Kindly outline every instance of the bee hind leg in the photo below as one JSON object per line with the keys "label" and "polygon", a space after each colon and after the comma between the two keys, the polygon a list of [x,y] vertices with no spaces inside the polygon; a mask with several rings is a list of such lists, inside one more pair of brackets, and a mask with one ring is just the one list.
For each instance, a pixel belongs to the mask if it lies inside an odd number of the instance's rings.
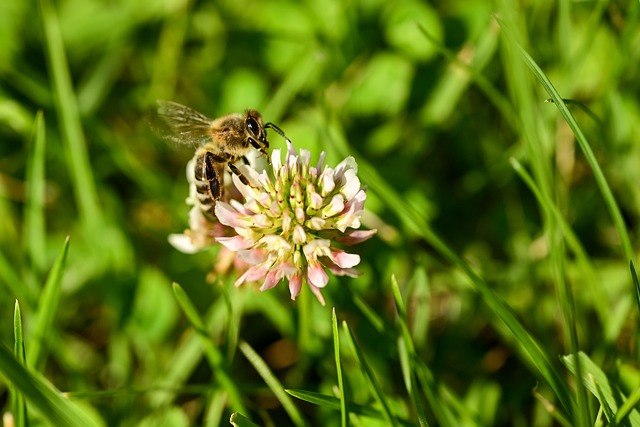
{"label": "bee hind leg", "polygon": [[237,176],[243,184],[249,186],[251,185],[249,181],[246,177],[234,164],[230,163],[229,162],[229,167],[233,173]]}
{"label": "bee hind leg", "polygon": [[207,152],[204,157],[202,173],[202,177],[195,176],[196,178],[207,182],[209,186],[209,190],[212,198],[215,201],[219,200],[222,196],[223,188],[222,179],[224,178],[220,174],[216,172],[216,165],[221,164],[226,161],[226,160],[210,152]]}

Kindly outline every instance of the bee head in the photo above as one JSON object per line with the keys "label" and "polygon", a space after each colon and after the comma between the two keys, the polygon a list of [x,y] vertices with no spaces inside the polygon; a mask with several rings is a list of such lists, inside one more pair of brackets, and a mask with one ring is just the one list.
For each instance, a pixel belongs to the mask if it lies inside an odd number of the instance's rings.
{"label": "bee head", "polygon": [[255,110],[247,110],[245,113],[245,126],[247,134],[247,139],[251,145],[265,155],[269,159],[266,149],[269,147],[269,143],[267,139],[266,133],[261,114]]}

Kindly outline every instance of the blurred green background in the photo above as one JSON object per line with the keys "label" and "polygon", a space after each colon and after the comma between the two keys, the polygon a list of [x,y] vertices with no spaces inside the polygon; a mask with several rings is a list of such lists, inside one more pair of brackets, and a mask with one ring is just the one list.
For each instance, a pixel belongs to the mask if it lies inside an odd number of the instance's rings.
{"label": "blurred green background", "polygon": [[[331,332],[331,306],[349,323],[394,409],[412,419],[398,358],[390,275],[395,274],[408,306],[408,319],[417,352],[441,385],[476,416],[474,425],[555,425],[552,417],[532,395],[533,388],[553,402],[553,394],[459,268],[402,214],[408,209],[469,263],[509,306],[555,366],[569,347],[550,253],[548,215],[512,167],[511,157],[530,170],[543,192],[552,198],[584,248],[593,269],[587,279],[571,251],[562,257],[565,275],[575,294],[579,347],[604,366],[637,359],[634,302],[627,257],[591,170],[564,119],[512,45],[519,41],[570,104],[619,205],[634,247],[640,216],[640,78],[640,7],[637,1],[559,1],[279,0],[255,1],[112,0],[4,0],[0,5],[0,342],[13,345],[13,301],[20,299],[27,336],[45,279],[67,235],[71,237],[60,302],[52,327],[48,357],[42,371],[60,390],[80,393],[108,425],[199,425],[205,422],[213,375],[170,289],[173,281],[180,284],[211,324],[211,335],[226,353],[232,376],[240,383],[250,416],[261,425],[290,425],[283,408],[234,345],[244,339],[264,358],[285,387],[332,394],[336,383]],[[217,249],[186,256],[168,245],[167,235],[187,228],[185,166],[194,150],[164,143],[149,131],[145,120],[157,99],[175,100],[213,117],[254,107],[283,129],[297,147],[312,149],[313,160],[324,150],[331,165],[352,154],[361,167],[360,179],[369,187],[364,226],[380,230],[375,238],[352,249],[362,256],[360,279],[330,278],[326,308],[306,297],[292,303],[285,283],[263,294],[254,285],[233,288],[234,275],[206,283]],[[340,425],[339,412],[295,401],[311,425]],[[372,403],[361,378],[344,357],[349,396],[360,404]],[[34,135],[41,111],[46,138],[43,171],[34,166]],[[0,404],[8,411],[8,386],[0,382]],[[370,307],[386,324],[374,325],[363,307]],[[284,147],[282,139],[271,133],[272,147]]]}

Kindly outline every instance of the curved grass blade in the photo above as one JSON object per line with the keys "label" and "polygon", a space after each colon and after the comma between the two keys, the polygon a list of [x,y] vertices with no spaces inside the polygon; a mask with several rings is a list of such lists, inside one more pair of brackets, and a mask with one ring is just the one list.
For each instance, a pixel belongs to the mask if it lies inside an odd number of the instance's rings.
{"label": "curved grass blade", "polygon": [[[618,390],[614,390],[607,377],[603,371],[583,352],[579,352],[578,355],[582,369],[582,381],[587,389],[596,397],[604,408],[605,414],[617,414],[618,410],[618,401],[622,404],[627,400],[623,394]],[[640,427],[640,412],[633,408],[629,413],[624,415],[628,420],[631,426],[636,427]],[[572,355],[562,356],[561,360],[571,372],[575,373],[575,357]],[[610,422],[614,420],[608,418]]]}
{"label": "curved grass blade", "polygon": [[619,411],[615,415],[615,420],[616,424],[621,425],[626,418],[636,406],[640,400],[640,389],[635,389],[629,397],[620,407]]}
{"label": "curved grass blade", "polygon": [[207,406],[205,417],[205,422],[204,427],[211,427],[220,426],[223,413],[225,406],[226,406],[227,394],[225,391],[217,390],[212,393]]}
{"label": "curved grass blade", "polygon": [[383,418],[389,426],[398,426],[397,421],[391,411],[383,395],[382,389],[365,359],[350,330],[346,321],[342,321],[342,325],[352,349],[357,362],[363,375],[369,384],[369,388],[374,398],[380,406]]}
{"label": "curved grass blade", "polygon": [[48,277],[42,292],[38,306],[34,316],[34,327],[32,333],[32,341],[30,345],[30,350],[27,359],[27,366],[31,367],[38,370],[45,358],[51,334],[52,325],[59,305],[61,285],[70,238],[67,236],[64,242],[62,250],[58,256]]}
{"label": "curved grass blade", "polygon": [[339,332],[338,327],[335,306],[332,310],[332,329],[334,345],[334,353],[338,383],[340,394],[341,427],[345,427],[348,426],[349,422],[347,402],[345,395],[344,382],[340,354]]}
{"label": "curved grass blade", "polygon": [[392,275],[391,281],[393,294],[398,314],[397,318],[400,325],[401,334],[398,338],[398,347],[402,371],[406,389],[411,401],[421,427],[426,427],[428,424],[420,397],[417,392],[416,385],[417,382],[415,377],[413,360],[417,359],[417,355],[406,320],[406,309],[395,275]]}
{"label": "curved grass blade", "polygon": [[278,380],[264,361],[253,349],[247,342],[241,340],[239,344],[239,348],[246,358],[253,366],[279,401],[293,422],[297,426],[303,426],[308,424],[291,399],[285,392],[283,387],[279,380]]}
{"label": "curved grass blade", "polygon": [[[292,396],[303,401],[326,408],[337,410],[340,410],[341,405],[339,399],[333,396],[323,394],[310,391],[291,389],[286,389],[285,391]],[[349,401],[349,411],[354,414],[381,420],[384,419],[383,414],[370,406],[360,405]],[[416,424],[408,420],[398,418],[397,421],[400,426],[415,427]]]}
{"label": "curved grass blade", "polygon": [[[21,365],[25,366],[26,362],[25,357],[25,351],[23,337],[23,333],[21,313],[19,302],[16,299],[15,303],[14,314],[14,355],[16,359]],[[16,387],[12,387],[12,409],[15,427],[25,427],[27,422],[27,413],[26,406],[23,395],[14,388]]]}
{"label": "curved grass blade", "polygon": [[[571,413],[573,406],[572,396],[567,384],[544,352],[539,344],[516,317],[509,307],[482,277],[477,274],[468,263],[458,255],[431,229],[428,220],[422,212],[409,203],[383,178],[375,167],[366,161],[364,156],[359,156],[355,150],[345,140],[343,132],[335,132],[337,125],[335,121],[328,127],[332,130],[326,139],[333,144],[337,152],[342,155],[351,155],[359,158],[358,164],[359,174],[363,181],[368,183],[370,191],[374,191],[387,201],[386,206],[395,213],[405,226],[430,245],[443,257],[458,268],[466,275],[476,291],[481,295],[483,301],[491,311],[508,329],[519,345],[521,351],[552,388],[567,412]],[[498,330],[505,330],[501,326]]]}
{"label": "curved grass blade", "polygon": [[72,181],[75,197],[83,224],[94,230],[95,224],[100,224],[102,215],[99,206],[97,192],[89,160],[78,107],[67,62],[65,50],[58,20],[55,10],[50,0],[39,0],[39,7],[44,33],[47,61],[51,76],[55,107],[61,123],[65,153],[72,177]]}
{"label": "curved grass blade", "polygon": [[605,176],[597,161],[588,141],[571,112],[554,86],[531,56],[526,52],[522,46],[517,45],[518,50],[525,63],[540,82],[551,98],[561,114],[571,129],[586,159],[594,174],[595,179],[620,238],[625,257],[630,261],[635,257],[630,237],[620,210]]}
{"label": "curved grass blade", "polygon": [[214,373],[222,388],[228,392],[231,399],[232,407],[246,413],[242,400],[241,394],[232,378],[230,376],[224,364],[224,359],[218,347],[214,344],[204,323],[195,307],[180,285],[173,283],[173,290],[177,301],[191,325],[200,339],[203,346],[205,354]]}
{"label": "curved grass blade", "polygon": [[234,427],[259,427],[258,425],[254,423],[250,420],[237,412],[230,415],[230,424]]}
{"label": "curved grass blade", "polygon": [[37,271],[42,271],[46,268],[45,227],[44,209],[45,199],[45,125],[42,111],[37,111],[31,139],[31,150],[27,167],[26,178],[26,201],[24,210],[23,239],[32,264]]}
{"label": "curved grass blade", "polygon": [[[523,181],[527,185],[542,208],[549,211],[551,215],[553,215],[565,238],[567,245],[574,255],[583,272],[582,278],[588,284],[594,296],[594,301],[606,301],[607,297],[603,290],[602,286],[598,279],[598,273],[591,261],[584,248],[571,228],[553,201],[544,196],[528,172],[515,158],[511,158],[510,162],[514,170]],[[597,303],[593,305],[602,323],[606,324],[610,317],[606,305]]]}
{"label": "curved grass blade", "polygon": [[45,380],[40,374],[27,370],[11,353],[6,347],[0,345],[0,372],[11,385],[29,401],[30,407],[40,414],[49,424],[58,427],[86,427],[99,426],[96,422]]}

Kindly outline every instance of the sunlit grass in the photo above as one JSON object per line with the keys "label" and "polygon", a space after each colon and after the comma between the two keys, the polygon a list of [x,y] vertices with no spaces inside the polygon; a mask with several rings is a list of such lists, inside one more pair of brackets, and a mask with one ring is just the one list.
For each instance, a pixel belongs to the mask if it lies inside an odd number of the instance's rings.
{"label": "sunlit grass", "polygon": [[[7,1],[0,5],[0,342],[0,400],[5,419],[17,425],[250,425],[545,426],[640,425],[638,382],[640,290],[634,268],[640,211],[640,110],[638,84],[640,3],[636,2],[366,1],[162,2]],[[254,283],[233,287],[238,273],[211,274],[218,247],[189,256],[169,246],[167,236],[188,228],[186,164],[194,148],[168,145],[149,132],[146,119],[156,99],[174,99],[213,117],[253,107],[284,130],[296,147],[310,149],[314,160],[325,150],[327,165],[353,155],[367,195],[364,227],[379,229],[374,238],[353,248],[361,257],[359,278],[330,277],[322,307],[305,286],[293,302],[285,282],[262,294]],[[282,139],[270,134],[271,149],[285,147]]]}

